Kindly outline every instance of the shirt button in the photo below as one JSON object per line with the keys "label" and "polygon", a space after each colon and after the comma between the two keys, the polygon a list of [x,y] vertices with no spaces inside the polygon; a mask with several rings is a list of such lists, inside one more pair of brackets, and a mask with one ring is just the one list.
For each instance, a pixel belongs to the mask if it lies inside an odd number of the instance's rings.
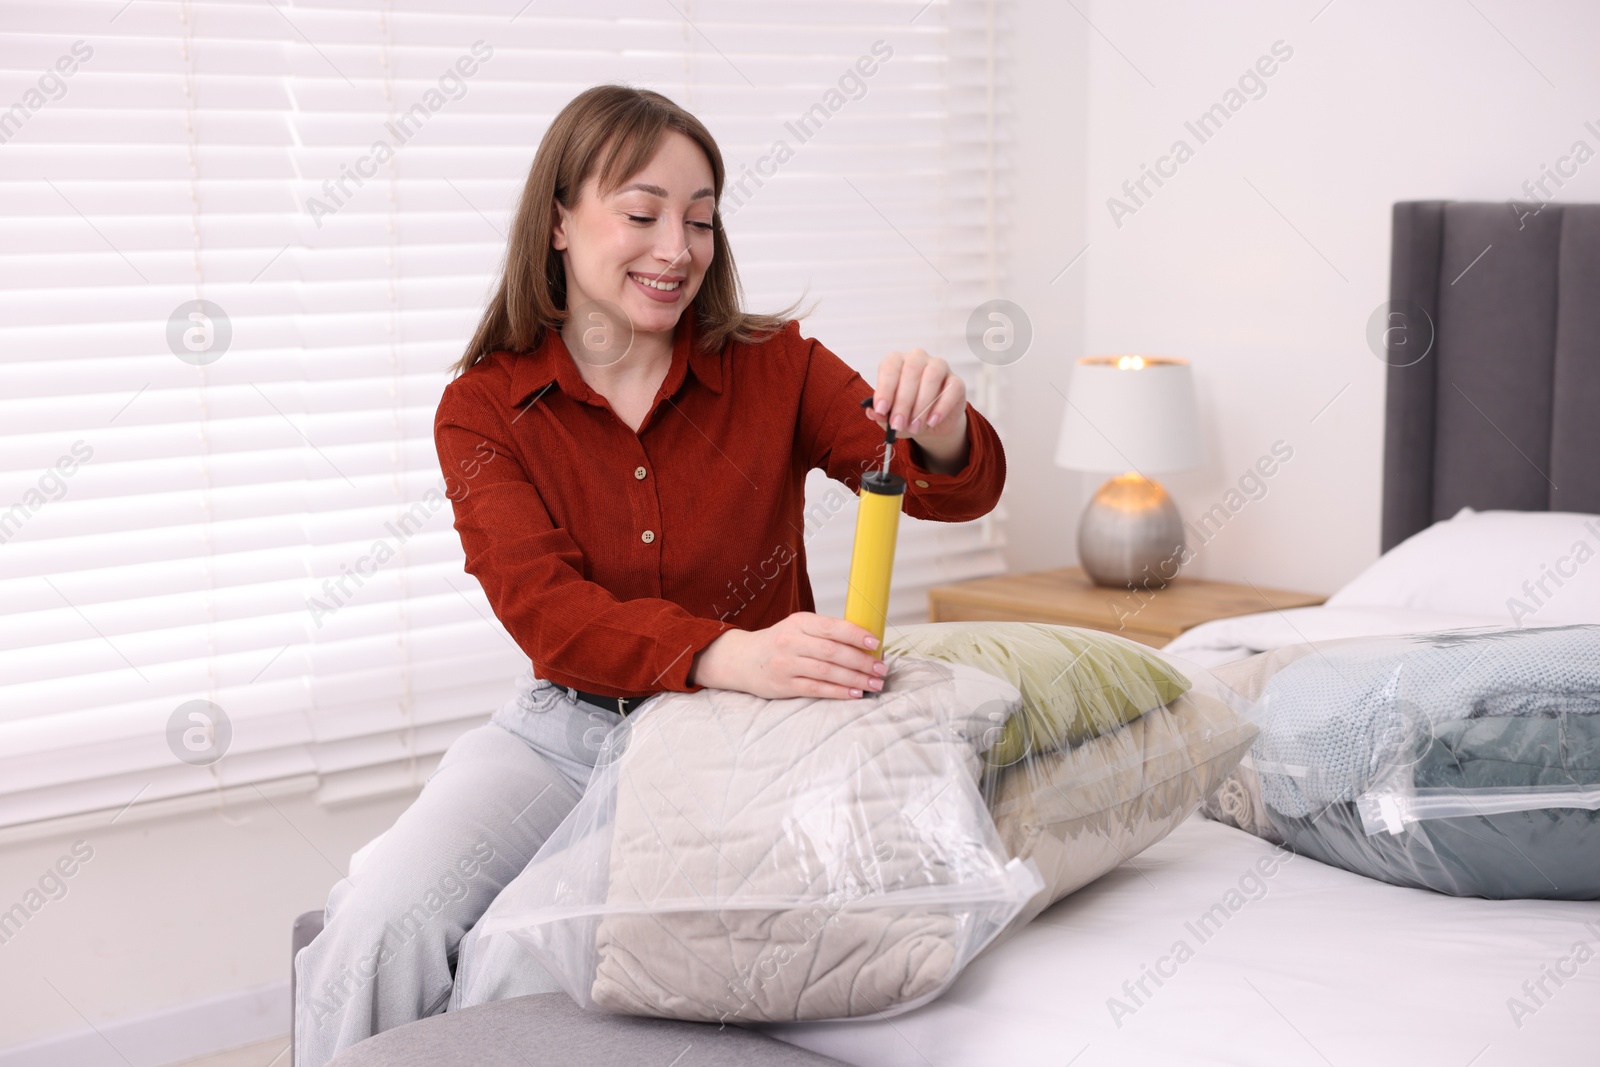
{"label": "shirt button", "polygon": [[643,466],[637,466],[634,472],[634,476],[637,480],[641,480],[645,478],[647,474],[646,468]]}
{"label": "shirt button", "polygon": [[921,488],[929,488],[929,482],[921,479],[917,479],[914,484]]}
{"label": "shirt button", "polygon": [[645,530],[641,535],[642,541],[647,544],[652,543],[655,539],[655,533],[650,530]]}

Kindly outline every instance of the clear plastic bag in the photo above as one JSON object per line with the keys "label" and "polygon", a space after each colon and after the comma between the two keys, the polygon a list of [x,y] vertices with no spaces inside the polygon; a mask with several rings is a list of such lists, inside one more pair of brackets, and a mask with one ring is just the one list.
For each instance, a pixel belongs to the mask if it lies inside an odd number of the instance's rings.
{"label": "clear plastic bag", "polygon": [[1280,650],[1234,668],[1241,677],[1252,674],[1261,696],[1252,714],[1262,732],[1235,784],[1256,802],[1278,840],[1317,859],[1396,884],[1489,898],[1600,899],[1600,661],[1600,625],[1464,631],[1349,640]]}
{"label": "clear plastic bag", "polygon": [[946,659],[993,672],[1020,687],[1024,708],[996,730],[998,740],[986,751],[981,789],[1008,855],[1036,864],[1044,884],[1011,921],[1010,934],[1056,902],[1161,840],[1192,814],[1229,777],[1256,737],[1257,729],[1246,717],[1249,702],[1197,664],[1109,633],[1028,621],[979,623],[933,623],[901,628],[886,649]]}
{"label": "clear plastic bag", "polygon": [[642,707],[607,736],[593,778],[579,804],[480,922],[482,939],[512,937],[522,944],[580,1005],[621,1013],[744,1023],[848,1018],[902,1012],[936,997],[1042,887],[1034,865],[1008,858],[979,790],[981,753],[1021,699],[1012,684],[975,668],[910,657],[892,658],[883,691],[862,700],[762,700],[729,690],[666,694]]}

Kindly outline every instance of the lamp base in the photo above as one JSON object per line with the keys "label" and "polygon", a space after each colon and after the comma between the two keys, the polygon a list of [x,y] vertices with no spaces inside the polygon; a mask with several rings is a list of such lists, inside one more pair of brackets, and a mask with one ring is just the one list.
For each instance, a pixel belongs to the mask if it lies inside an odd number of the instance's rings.
{"label": "lamp base", "polygon": [[1186,549],[1182,520],[1172,499],[1159,484],[1131,472],[1108,480],[1099,488],[1083,513],[1078,532],[1078,551],[1082,569],[1098,585],[1123,588],[1136,584],[1149,588],[1162,588],[1176,575]]}

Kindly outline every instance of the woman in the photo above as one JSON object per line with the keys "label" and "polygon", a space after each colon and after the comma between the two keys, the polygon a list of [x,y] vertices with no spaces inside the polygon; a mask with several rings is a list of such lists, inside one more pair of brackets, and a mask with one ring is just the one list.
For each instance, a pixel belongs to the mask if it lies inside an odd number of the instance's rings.
{"label": "woman", "polygon": [[[297,957],[296,1067],[315,1067],[363,1037],[462,1003],[458,978],[474,967],[474,924],[581,796],[605,732],[654,693],[716,687],[767,697],[855,698],[884,684],[871,633],[845,620],[817,615],[805,565],[804,479],[814,466],[856,491],[861,473],[880,464],[885,426],[899,431],[891,468],[908,479],[904,511],[920,518],[964,522],[991,511],[1005,482],[1002,443],[944,362],[918,349],[882,360],[875,388],[786,317],[743,313],[734,262],[716,210],[725,177],[720,151],[702,123],[658,93],[606,85],[581,93],[556,117],[537,151],[509,241],[502,282],[437,409],[435,438],[467,563],[500,620],[531,661],[514,697],[487,724],[456,739],[419,795],[353,876],[331,890],[323,933]],[[473,986],[496,997],[557,988],[529,959]]]}

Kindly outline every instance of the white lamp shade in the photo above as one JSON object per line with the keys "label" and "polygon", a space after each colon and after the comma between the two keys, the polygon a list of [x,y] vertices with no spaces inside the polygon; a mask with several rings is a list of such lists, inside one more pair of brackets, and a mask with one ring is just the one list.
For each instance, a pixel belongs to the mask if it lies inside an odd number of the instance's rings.
{"label": "white lamp shade", "polygon": [[1067,395],[1067,403],[1055,457],[1056,465],[1075,470],[1115,473],[1135,471],[1143,475],[1198,467],[1202,459],[1195,398],[1188,362],[1160,357],[1115,356],[1081,358],[1074,368]]}

